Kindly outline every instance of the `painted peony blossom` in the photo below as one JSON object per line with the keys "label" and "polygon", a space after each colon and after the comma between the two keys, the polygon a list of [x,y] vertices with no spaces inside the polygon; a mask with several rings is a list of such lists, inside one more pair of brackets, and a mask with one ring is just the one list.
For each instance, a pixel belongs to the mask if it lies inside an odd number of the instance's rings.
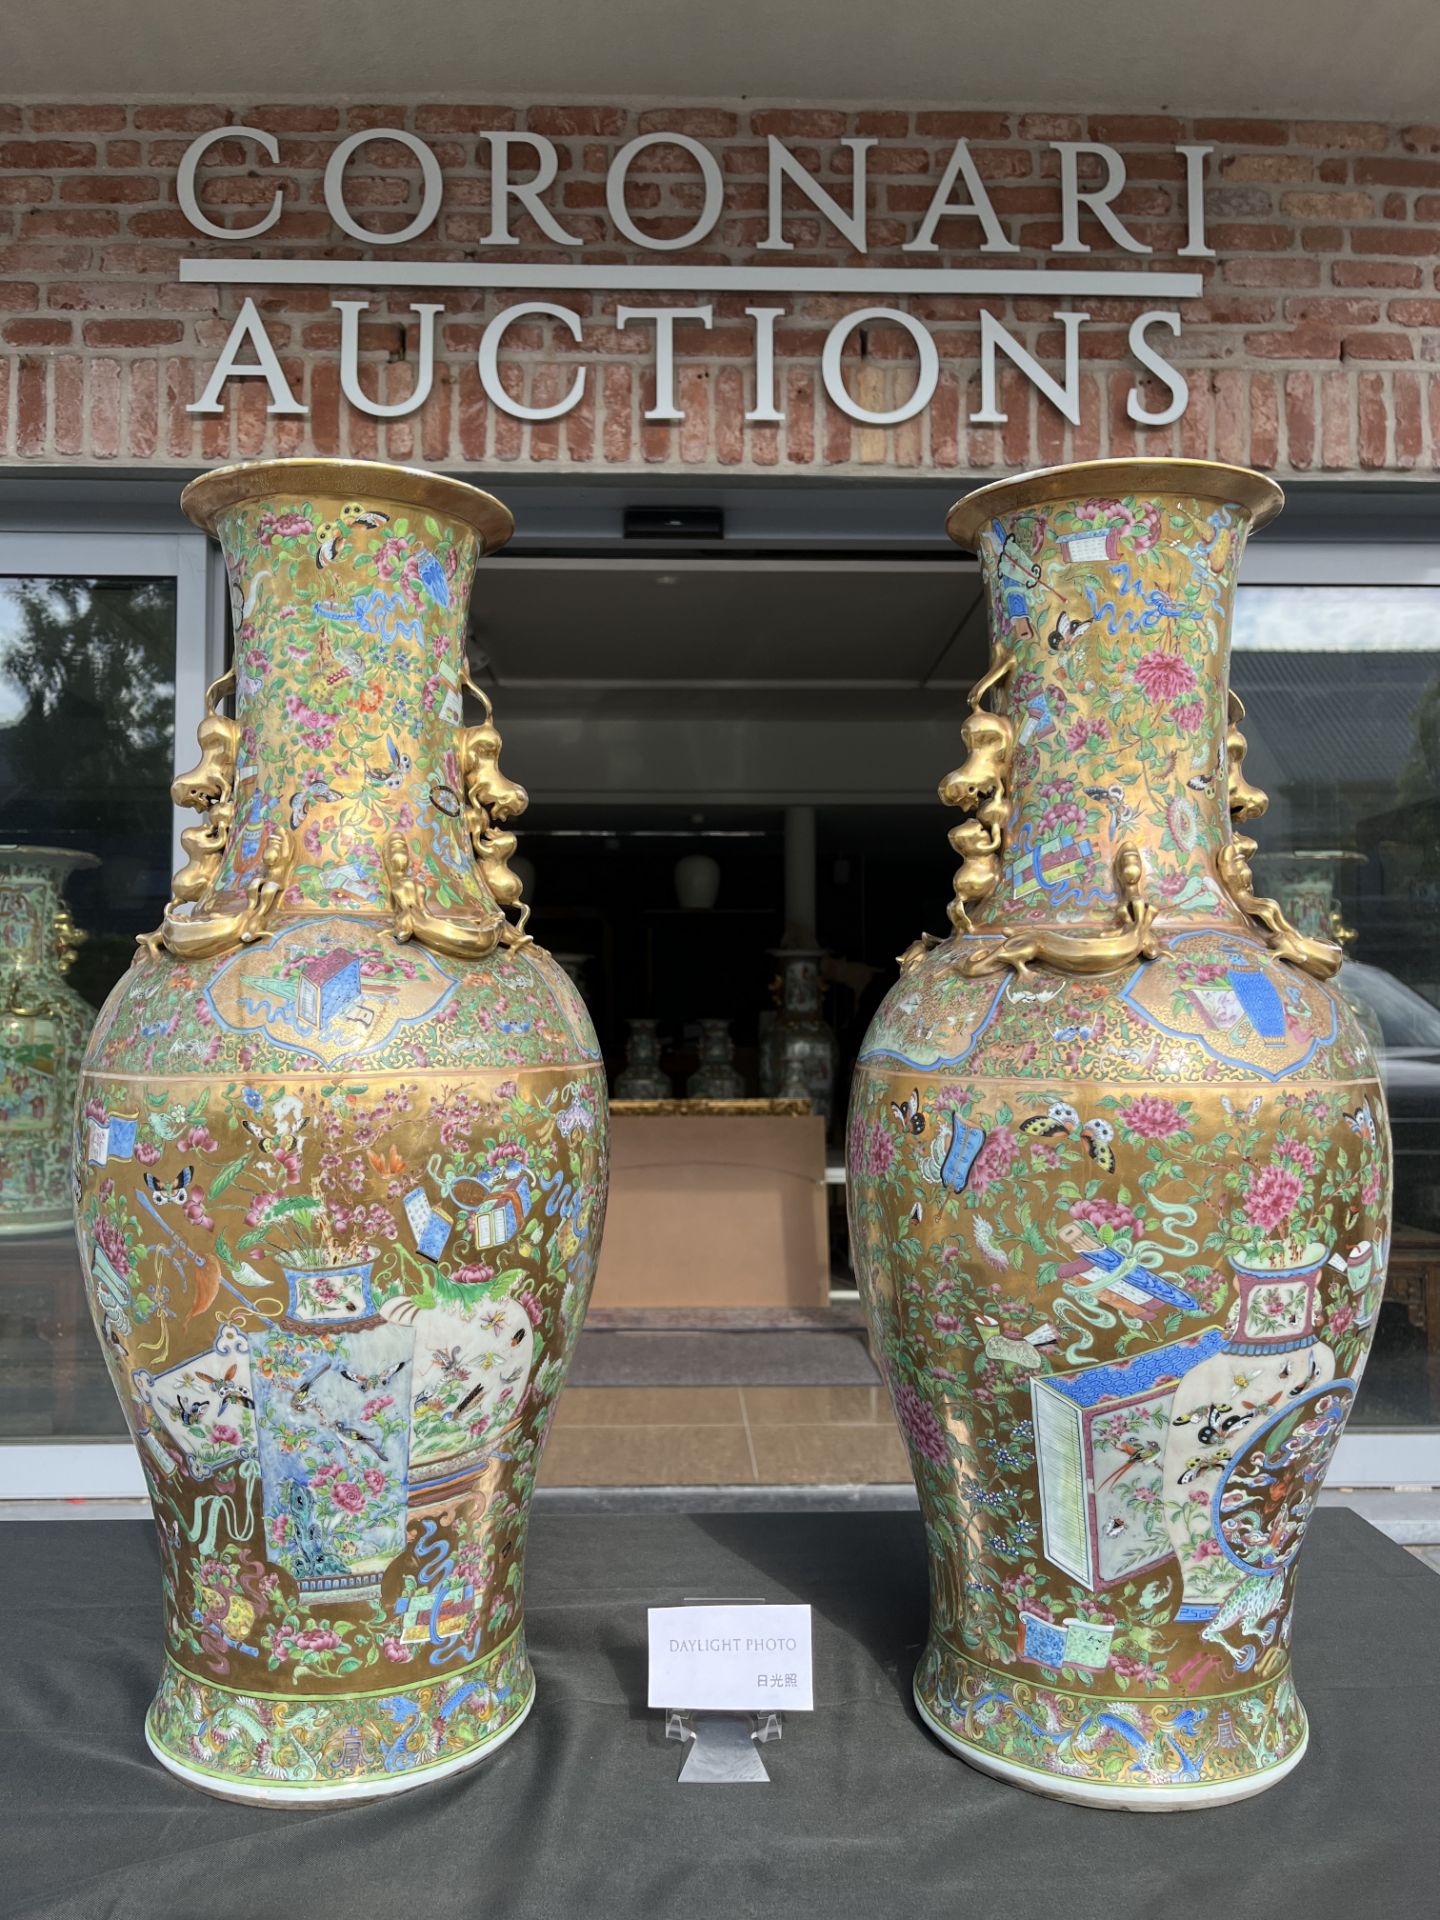
{"label": "painted peony blossom", "polygon": [[1071,1216],[1098,1229],[1107,1228],[1117,1234],[1132,1234],[1139,1227],[1139,1218],[1132,1209],[1120,1203],[1098,1198],[1075,1201],[1070,1210]]}
{"label": "painted peony blossom", "polygon": [[1244,1216],[1250,1224],[1266,1233],[1277,1233],[1291,1217],[1303,1191],[1303,1180],[1291,1169],[1281,1165],[1272,1165],[1254,1172],[1245,1197]]}
{"label": "painted peony blossom", "polygon": [[1146,1140],[1166,1140],[1185,1130],[1186,1122],[1174,1104],[1168,1100],[1154,1095],[1140,1095],[1118,1110],[1118,1119],[1127,1130]]}
{"label": "painted peony blossom", "polygon": [[1278,1159],[1307,1175],[1313,1175],[1319,1166],[1318,1157],[1313,1147],[1292,1135],[1281,1135],[1276,1143],[1276,1154]]}
{"label": "painted peony blossom", "polygon": [[1152,701],[1158,704],[1169,702],[1192,691],[1196,684],[1194,672],[1186,662],[1176,655],[1157,649],[1143,656],[1134,668],[1134,677]]}
{"label": "painted peony blossom", "polygon": [[990,1132],[974,1163],[969,1183],[973,1191],[981,1193],[1007,1174],[1019,1151],[1018,1141],[1009,1126],[1000,1125]]}
{"label": "painted peony blossom", "polygon": [[881,1123],[876,1122],[871,1126],[866,1144],[865,1171],[872,1177],[882,1177],[889,1171],[894,1159],[895,1147],[892,1139]]}
{"label": "painted peony blossom", "polygon": [[894,1403],[899,1421],[912,1446],[932,1463],[943,1466],[949,1461],[946,1431],[933,1408],[908,1382],[900,1382],[894,1388]]}
{"label": "painted peony blossom", "polygon": [[322,1652],[331,1651],[341,1646],[340,1636],[329,1628],[307,1628],[293,1634],[293,1646],[307,1652]]}
{"label": "painted peony blossom", "polygon": [[331,1495],[337,1505],[352,1513],[359,1512],[365,1504],[366,1496],[364,1490],[353,1482],[345,1481],[338,1481],[330,1489]]}

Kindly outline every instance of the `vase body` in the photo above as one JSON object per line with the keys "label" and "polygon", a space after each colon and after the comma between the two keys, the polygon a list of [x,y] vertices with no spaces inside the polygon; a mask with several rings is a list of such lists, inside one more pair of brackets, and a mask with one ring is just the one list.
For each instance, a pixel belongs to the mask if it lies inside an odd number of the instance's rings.
{"label": "vase body", "polygon": [[633,1018],[628,1023],[626,1065],[616,1077],[613,1088],[614,1098],[629,1100],[667,1100],[673,1097],[673,1088],[669,1077],[661,1068],[661,1049],[657,1021],[650,1018]]}
{"label": "vase body", "polygon": [[823,956],[819,950],[783,949],[775,953],[780,965],[780,1005],[763,1038],[760,1053],[760,1087],[765,1097],[808,1098],[814,1111],[828,1123],[832,1114],[837,1057],[836,1039],[821,1014],[819,962]]}
{"label": "vase body", "polygon": [[707,911],[715,906],[721,882],[721,870],[718,863],[713,857],[703,854],[692,854],[681,857],[675,864],[674,881],[678,905],[684,910]]}
{"label": "vase body", "polygon": [[1189,462],[1105,463],[1002,483],[956,509],[951,531],[982,554],[993,639],[993,711],[972,696],[972,757],[941,793],[967,810],[951,939],[912,949],[865,1042],[854,1084],[849,1137],[851,1240],[870,1323],[914,1469],[929,1538],[932,1628],[914,1687],[923,1716],[940,1737],[980,1768],[1061,1798],[1155,1811],[1239,1798],[1272,1784],[1301,1758],[1308,1732],[1290,1671],[1290,1615],[1298,1548],[1362,1373],[1384,1274],[1391,1183],[1385,1106],[1366,1036],[1328,979],[1340,955],[1292,938],[1248,881],[1238,829],[1265,805],[1239,769],[1243,742],[1227,724],[1228,637],[1235,574],[1249,521],[1279,491],[1255,476]]}
{"label": "vase body", "polygon": [[72,1219],[68,1165],[73,1111],[80,1066],[96,1011],[64,979],[79,938],[61,898],[67,872],[96,864],[92,855],[59,849],[0,845],[0,1238],[69,1232]]}
{"label": "vase body", "polygon": [[744,1097],[745,1080],[734,1064],[734,1044],[729,1021],[720,1019],[705,1019],[700,1022],[699,1065],[688,1077],[686,1091],[689,1098],[724,1100]]}
{"label": "vase body", "polygon": [[505,510],[472,488],[399,469],[330,462],[273,462],[208,476],[187,492],[187,509],[222,540],[235,618],[236,716],[201,723],[207,758],[175,795],[204,813],[193,876],[103,1008],[85,1061],[75,1141],[78,1234],[97,1330],[139,1448],[162,1542],[167,1660],[146,1733],[157,1758],[190,1782],[233,1798],[306,1805],[399,1791],[473,1763],[516,1729],[534,1698],[523,1623],[524,1536],[540,1451],[588,1301],[606,1201],[606,1096],[596,1043],[573,983],[496,905],[515,897],[503,821],[523,808],[524,792],[500,780],[494,728],[460,728],[466,611],[475,560],[509,530]]}

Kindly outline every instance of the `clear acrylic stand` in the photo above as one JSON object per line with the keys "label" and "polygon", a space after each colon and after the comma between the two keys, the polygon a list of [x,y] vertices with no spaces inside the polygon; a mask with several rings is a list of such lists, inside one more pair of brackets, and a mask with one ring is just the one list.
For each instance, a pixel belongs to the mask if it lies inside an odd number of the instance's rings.
{"label": "clear acrylic stand", "polygon": [[679,1774],[679,1784],[769,1783],[770,1778],[759,1752],[759,1746],[782,1737],[782,1716],[777,1713],[737,1714],[666,1711],[665,1739],[685,1742],[689,1747]]}

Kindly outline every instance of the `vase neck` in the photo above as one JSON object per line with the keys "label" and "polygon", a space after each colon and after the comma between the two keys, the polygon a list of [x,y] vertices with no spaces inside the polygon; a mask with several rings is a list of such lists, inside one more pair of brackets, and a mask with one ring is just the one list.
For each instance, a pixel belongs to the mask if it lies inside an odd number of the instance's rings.
{"label": "vase neck", "polygon": [[979,542],[996,648],[1013,659],[1013,669],[994,703],[1015,726],[1011,797],[1000,886],[973,914],[976,925],[1041,923],[1090,928],[1112,924],[1120,902],[1112,868],[1119,847],[1133,844],[1144,862],[1146,896],[1164,923],[1240,927],[1247,924],[1216,877],[1215,858],[1230,838],[1225,747],[1230,631],[1236,576],[1249,516],[1239,508],[1177,494],[1048,502],[992,520]]}
{"label": "vase neck", "polygon": [[458,762],[466,617],[478,541],[466,525],[393,499],[274,495],[230,508],[215,519],[228,573],[234,634],[235,712],[240,734],[233,823],[216,890],[237,893],[256,875],[266,832],[285,826],[295,840],[283,911],[387,912],[390,899],[383,854],[390,834],[405,833],[432,897],[448,907],[483,911],[490,902],[472,855],[463,813],[463,774]]}
{"label": "vase neck", "polygon": [[0,850],[0,961],[6,968],[24,972],[56,970],[56,926],[65,866],[70,863],[57,854],[29,855],[25,848]]}
{"label": "vase neck", "polygon": [[818,1013],[820,1004],[819,991],[818,953],[782,954],[782,1004],[786,1014],[803,1015]]}

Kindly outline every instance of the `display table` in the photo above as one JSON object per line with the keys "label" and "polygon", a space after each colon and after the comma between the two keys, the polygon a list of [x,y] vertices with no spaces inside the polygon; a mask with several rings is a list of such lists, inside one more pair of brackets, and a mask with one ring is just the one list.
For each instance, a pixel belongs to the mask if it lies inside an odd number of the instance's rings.
{"label": "display table", "polygon": [[[261,1812],[202,1797],[168,1777],[146,1753],[140,1723],[160,1664],[159,1565],[148,1523],[19,1523],[0,1526],[0,1725],[0,1915],[46,1920],[443,1920],[471,1915],[491,1920],[715,1920],[766,1915],[833,1920],[1130,1920],[1243,1913],[1259,1920],[1376,1920],[1435,1911],[1440,1894],[1440,1578],[1345,1509],[1319,1512],[1301,1581],[1296,1668],[1312,1721],[1311,1753],[1292,1779],[1229,1810],[1138,1818],[1081,1809],[1022,1794],[969,1770],[919,1728],[909,1682],[924,1627],[924,1545],[916,1513],[567,1517],[539,1510],[532,1526],[528,1613],[540,1697],[522,1733],[473,1773],[385,1802],[324,1813]],[[815,1606],[816,1710],[762,1750],[771,1785],[679,1787],[680,1752],[645,1706],[645,1607],[693,1596],[798,1600]]]}

